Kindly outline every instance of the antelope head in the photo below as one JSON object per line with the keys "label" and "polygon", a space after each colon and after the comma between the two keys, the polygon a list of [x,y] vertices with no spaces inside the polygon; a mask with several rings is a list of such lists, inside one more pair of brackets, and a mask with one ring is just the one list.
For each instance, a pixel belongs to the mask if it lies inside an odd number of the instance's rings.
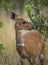
{"label": "antelope head", "polygon": [[16,24],[14,25],[19,29],[30,30],[32,29],[32,27],[31,23],[27,22],[25,19],[18,17],[18,15],[13,12],[11,12],[11,17],[10,15],[11,19],[15,20]]}

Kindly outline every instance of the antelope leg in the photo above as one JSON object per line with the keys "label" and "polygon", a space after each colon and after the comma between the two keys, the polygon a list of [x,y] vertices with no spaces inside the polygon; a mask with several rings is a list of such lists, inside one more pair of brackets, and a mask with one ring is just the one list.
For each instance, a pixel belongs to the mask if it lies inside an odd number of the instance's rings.
{"label": "antelope leg", "polygon": [[35,62],[34,61],[32,58],[28,58],[28,62],[29,61],[31,65],[34,65]]}
{"label": "antelope leg", "polygon": [[44,54],[40,54],[39,58],[41,65],[44,65]]}
{"label": "antelope leg", "polygon": [[24,65],[25,61],[24,63],[24,58],[21,57],[20,59],[21,63],[21,65]]}

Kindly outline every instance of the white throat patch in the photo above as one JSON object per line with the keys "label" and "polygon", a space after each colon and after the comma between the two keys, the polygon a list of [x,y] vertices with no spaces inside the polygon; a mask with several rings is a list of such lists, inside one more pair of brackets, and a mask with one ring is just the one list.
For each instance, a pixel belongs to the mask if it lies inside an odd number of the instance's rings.
{"label": "white throat patch", "polygon": [[22,36],[29,32],[29,30],[19,30],[19,31],[22,35]]}

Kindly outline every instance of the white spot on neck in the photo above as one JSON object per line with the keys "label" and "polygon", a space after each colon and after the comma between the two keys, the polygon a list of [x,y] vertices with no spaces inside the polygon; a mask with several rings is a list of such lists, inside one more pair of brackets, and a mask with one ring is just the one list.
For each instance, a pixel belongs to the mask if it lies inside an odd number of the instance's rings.
{"label": "white spot on neck", "polygon": [[19,43],[21,44],[17,44],[17,46],[24,46],[24,43]]}

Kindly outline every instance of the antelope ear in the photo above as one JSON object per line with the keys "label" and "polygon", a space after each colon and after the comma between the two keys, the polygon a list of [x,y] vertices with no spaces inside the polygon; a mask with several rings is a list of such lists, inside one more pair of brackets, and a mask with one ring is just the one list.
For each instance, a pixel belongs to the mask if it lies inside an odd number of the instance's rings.
{"label": "antelope ear", "polygon": [[14,12],[11,12],[10,18],[13,19],[15,19],[16,15]]}

